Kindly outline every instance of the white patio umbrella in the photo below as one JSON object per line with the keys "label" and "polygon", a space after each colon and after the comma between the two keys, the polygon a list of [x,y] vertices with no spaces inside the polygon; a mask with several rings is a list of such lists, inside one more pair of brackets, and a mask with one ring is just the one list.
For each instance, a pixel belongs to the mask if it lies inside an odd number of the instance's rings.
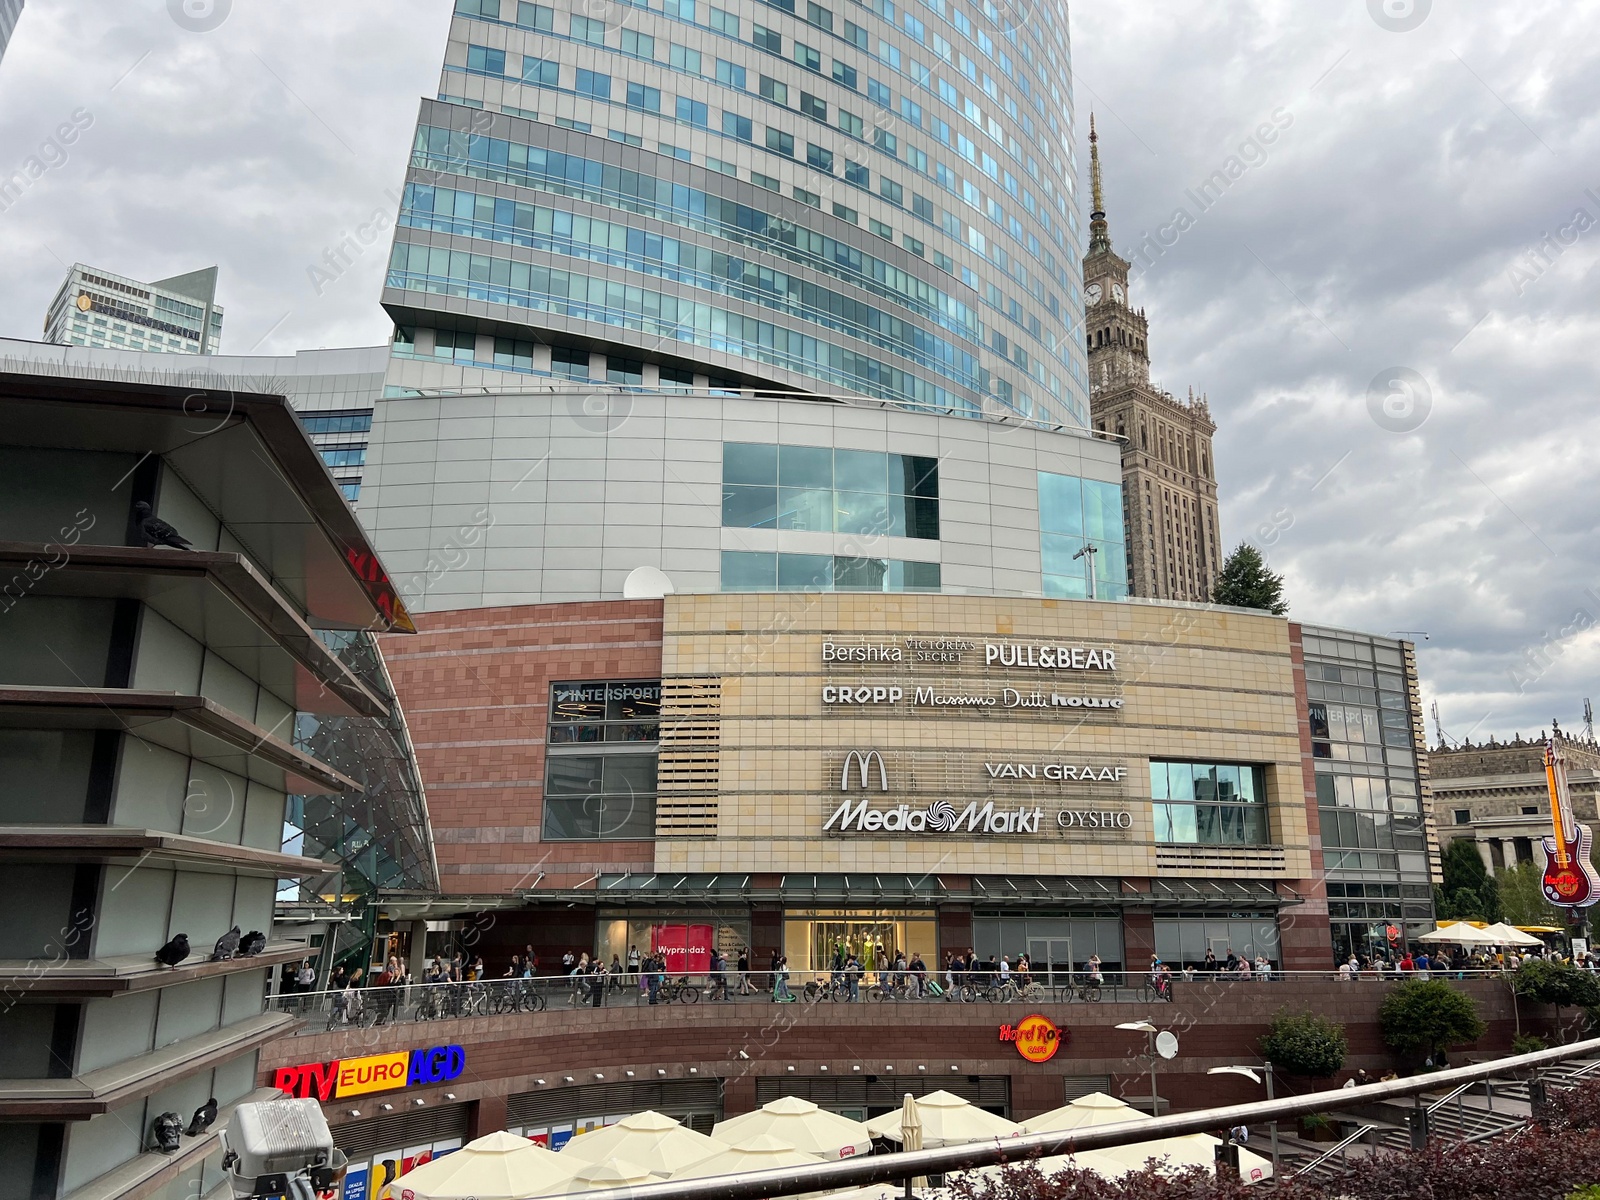
{"label": "white patio umbrella", "polygon": [[1450,922],[1441,925],[1430,933],[1417,937],[1414,941],[1431,944],[1457,944],[1465,946],[1478,946],[1500,944],[1486,936],[1486,930],[1481,930],[1464,922]]}
{"label": "white patio umbrella", "polygon": [[753,1136],[770,1135],[798,1150],[829,1160],[845,1158],[871,1151],[871,1135],[865,1124],[820,1108],[813,1102],[796,1097],[781,1097],[755,1110],[719,1123],[713,1129],[712,1138],[730,1144],[740,1144],[742,1140]]}
{"label": "white patio umbrella", "polygon": [[579,1164],[565,1161],[560,1155],[519,1136],[501,1131],[473,1140],[458,1150],[424,1164],[389,1184],[385,1190],[389,1195],[399,1195],[402,1189],[422,1200],[452,1200],[471,1196],[484,1200],[512,1200],[566,1184]]}
{"label": "white patio umbrella", "polygon": [[[906,1093],[902,1107],[900,1127],[902,1138],[902,1150],[906,1152],[923,1150],[923,1127],[920,1115],[911,1093]],[[928,1183],[927,1176],[917,1176],[911,1180],[911,1189],[926,1187]]]}
{"label": "white patio umbrella", "polygon": [[1078,1098],[1061,1107],[1031,1118],[1023,1123],[1024,1130],[1029,1133],[1066,1130],[1125,1122],[1151,1120],[1150,1116],[1118,1099],[1103,1093],[1095,1092]]}
{"label": "white patio umbrella", "polygon": [[[914,1103],[923,1127],[923,1147],[931,1148],[1018,1136],[1023,1131],[1020,1125],[994,1115],[947,1091],[939,1090],[916,1099]],[[896,1109],[866,1122],[867,1127],[874,1136],[897,1142],[903,1141],[901,1126],[903,1109]]]}
{"label": "white patio umbrella", "polygon": [[[1155,1159],[1161,1169],[1176,1169],[1194,1165],[1215,1173],[1215,1148],[1221,1140],[1208,1134],[1195,1134],[1083,1152],[1073,1156],[1058,1156],[1037,1160],[1035,1165],[1046,1178],[1068,1167],[1091,1171],[1105,1179],[1115,1179],[1132,1171],[1142,1169],[1148,1160]],[[1271,1161],[1240,1146],[1240,1177],[1248,1184],[1272,1177]],[[964,1175],[975,1182],[984,1177],[996,1177],[1006,1169],[1003,1165],[972,1169]]]}
{"label": "white patio umbrella", "polygon": [[596,1162],[581,1163],[573,1176],[563,1184],[558,1184],[542,1190],[537,1195],[553,1196],[637,1186],[662,1182],[662,1175],[653,1172],[650,1167],[633,1160],[617,1157],[609,1157]]}
{"label": "white patio umbrella", "polygon": [[762,1134],[744,1138],[736,1145],[728,1145],[708,1158],[674,1172],[672,1178],[676,1180],[816,1164],[822,1161],[818,1156],[800,1151],[774,1136]]}
{"label": "white patio umbrella", "polygon": [[1488,944],[1530,947],[1544,945],[1540,939],[1504,923],[1497,923],[1484,928],[1481,933],[1491,939]]}
{"label": "white patio umbrella", "polygon": [[594,1163],[613,1158],[644,1165],[652,1175],[664,1178],[683,1168],[699,1162],[724,1149],[723,1143],[686,1127],[673,1118],[657,1112],[647,1111],[628,1116],[611,1125],[574,1137],[559,1153],[577,1163]]}
{"label": "white patio umbrella", "polygon": [[[1076,1156],[1077,1164],[1110,1180],[1142,1168],[1148,1159],[1156,1159],[1161,1169],[1177,1169],[1189,1166],[1200,1166],[1213,1174],[1215,1170],[1215,1148],[1221,1140],[1205,1133],[1188,1135],[1085,1152]],[[1240,1146],[1239,1150],[1240,1176],[1245,1183],[1259,1182],[1272,1176],[1272,1161]]]}

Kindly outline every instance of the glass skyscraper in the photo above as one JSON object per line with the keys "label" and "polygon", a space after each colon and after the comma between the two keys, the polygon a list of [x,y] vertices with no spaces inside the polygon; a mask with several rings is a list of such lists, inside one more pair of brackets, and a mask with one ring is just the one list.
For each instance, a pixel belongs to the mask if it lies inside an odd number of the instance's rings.
{"label": "glass skyscraper", "polygon": [[592,376],[614,384],[873,397],[908,409],[1058,427],[1088,426],[1065,8],[1052,2],[1023,20],[989,0],[837,0],[834,7],[794,0],[714,6],[701,0],[457,1],[437,97],[422,106],[383,300],[399,327],[398,353],[532,374],[590,378],[590,351],[606,355]]}
{"label": "glass skyscraper", "polygon": [[1116,600],[1127,595],[1118,448],[1090,428],[1065,4],[1053,1],[1025,15],[987,0],[770,0],[719,7],[701,0],[457,0],[437,95],[422,102],[382,298],[397,330],[359,502],[403,588],[419,610],[589,600],[655,591],[907,591]]}

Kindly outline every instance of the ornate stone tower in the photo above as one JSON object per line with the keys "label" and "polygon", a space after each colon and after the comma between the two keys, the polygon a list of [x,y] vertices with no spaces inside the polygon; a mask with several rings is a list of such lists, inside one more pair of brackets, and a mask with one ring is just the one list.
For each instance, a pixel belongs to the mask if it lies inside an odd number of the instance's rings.
{"label": "ornate stone tower", "polygon": [[1083,262],[1092,427],[1122,444],[1124,522],[1131,596],[1190,601],[1209,600],[1221,560],[1212,438],[1216,431],[1204,396],[1182,401],[1151,384],[1145,313],[1130,306],[1129,263],[1112,250],[1104,206],[1097,133],[1091,113],[1090,142],[1092,201],[1089,248]]}

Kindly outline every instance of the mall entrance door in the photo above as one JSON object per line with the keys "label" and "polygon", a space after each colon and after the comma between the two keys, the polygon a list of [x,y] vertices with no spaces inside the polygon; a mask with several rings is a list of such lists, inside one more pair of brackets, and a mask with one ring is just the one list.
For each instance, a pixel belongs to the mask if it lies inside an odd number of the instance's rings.
{"label": "mall entrance door", "polygon": [[1028,951],[1032,976],[1050,987],[1065,986],[1070,982],[1073,970],[1072,943],[1070,938],[1029,938]]}

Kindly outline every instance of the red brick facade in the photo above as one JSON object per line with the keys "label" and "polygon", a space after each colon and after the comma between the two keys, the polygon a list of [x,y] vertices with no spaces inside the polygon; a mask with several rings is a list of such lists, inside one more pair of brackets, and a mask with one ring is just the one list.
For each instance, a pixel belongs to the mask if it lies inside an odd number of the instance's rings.
{"label": "red brick facade", "polygon": [[417,636],[383,638],[383,650],[406,716],[426,791],[443,893],[462,896],[503,894],[524,889],[580,886],[602,872],[651,869],[653,842],[542,842],[543,786],[550,683],[564,681],[661,677],[663,605],[658,601],[617,601],[457,610],[419,615]]}

